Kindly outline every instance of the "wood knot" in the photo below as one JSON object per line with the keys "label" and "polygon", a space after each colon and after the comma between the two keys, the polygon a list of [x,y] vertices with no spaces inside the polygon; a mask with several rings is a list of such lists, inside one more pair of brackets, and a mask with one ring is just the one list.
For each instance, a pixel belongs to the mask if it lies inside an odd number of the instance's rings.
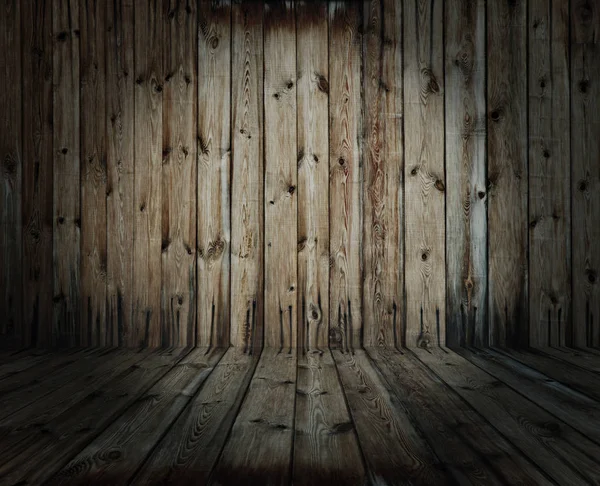
{"label": "wood knot", "polygon": [[169,239],[163,239],[161,243],[161,252],[165,253],[167,250],[170,244],[171,243]]}
{"label": "wood knot", "polygon": [[318,74],[317,75],[317,86],[320,91],[326,94],[330,93],[329,92],[329,85],[327,80],[324,75]]}
{"label": "wood knot", "polygon": [[140,212],[144,212],[146,208],[145,202],[144,204],[143,202],[140,206]]}
{"label": "wood knot", "polygon": [[219,44],[219,40],[217,36],[214,36],[211,41],[211,48],[214,50],[216,50]]}
{"label": "wood knot", "polygon": [[183,304],[183,300],[184,300],[182,295],[178,294],[177,297],[177,299],[178,305],[182,305]]}
{"label": "wood knot", "polygon": [[550,157],[550,153],[548,149],[544,149],[543,152],[543,156],[545,159],[549,159]]}
{"label": "wood knot", "polygon": [[587,93],[589,86],[589,80],[580,80],[578,84],[579,91],[584,94]]}
{"label": "wood knot", "polygon": [[64,224],[65,220],[65,218],[61,216],[60,215],[57,219],[58,224],[60,225]]}
{"label": "wood knot", "polygon": [[490,115],[492,121],[497,122],[495,123],[499,122],[502,116],[503,112],[502,110],[498,108],[493,110]]}
{"label": "wood knot", "polygon": [[484,199],[485,197],[485,193],[484,191],[480,191],[477,193],[480,200]]}
{"label": "wood knot", "polygon": [[597,275],[595,271],[591,269],[587,269],[589,270],[586,270],[587,275],[587,279],[590,284],[595,284],[597,280]]}
{"label": "wood knot", "polygon": [[65,155],[68,153],[68,149],[66,148],[62,148],[61,151],[62,154]]}
{"label": "wood knot", "polygon": [[341,156],[338,160],[338,164],[341,166],[344,166],[345,162],[345,159],[342,157]]}
{"label": "wood knot", "polygon": [[445,186],[442,180],[438,179],[437,181],[436,179],[435,185],[436,189],[440,191],[440,192],[444,192],[445,190]]}
{"label": "wood knot", "polygon": [[136,79],[135,83],[138,85],[139,85],[143,84],[144,80],[145,79],[141,76],[140,76]]}
{"label": "wood knot", "polygon": [[208,248],[204,256],[206,261],[213,261],[219,258],[223,254],[225,247],[225,241],[221,238],[219,238],[214,241],[209,242]]}
{"label": "wood knot", "polygon": [[288,187],[288,193],[291,195],[293,195],[296,189],[296,186],[292,185]]}
{"label": "wood knot", "polygon": [[419,168],[415,167],[411,170],[410,174],[414,176],[417,175],[418,171],[418,169]]}
{"label": "wood knot", "polygon": [[159,93],[161,93],[163,89],[163,86],[160,84],[156,84],[154,88],[155,91]]}
{"label": "wood knot", "polygon": [[427,261],[429,256],[428,252],[423,252],[421,255],[421,260],[425,262],[426,261]]}
{"label": "wood knot", "polygon": [[68,32],[64,31],[61,31],[57,36],[57,40],[61,42],[62,42],[66,41],[69,36]]}
{"label": "wood knot", "polygon": [[538,222],[538,221],[534,219],[530,223],[530,228],[533,229],[537,226]]}
{"label": "wood knot", "polygon": [[583,180],[579,182],[578,187],[579,191],[581,192],[585,192],[587,189],[587,182],[584,180]]}
{"label": "wood knot", "polygon": [[289,91],[290,90],[292,89],[294,85],[293,81],[290,80],[286,85],[286,87]]}

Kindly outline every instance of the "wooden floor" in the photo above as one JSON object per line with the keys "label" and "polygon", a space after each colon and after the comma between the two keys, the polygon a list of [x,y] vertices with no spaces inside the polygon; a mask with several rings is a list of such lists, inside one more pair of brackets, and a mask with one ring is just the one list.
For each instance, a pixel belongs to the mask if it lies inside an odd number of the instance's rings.
{"label": "wooden floor", "polygon": [[600,353],[554,348],[541,351],[473,350],[393,350],[385,348],[325,351],[304,355],[288,350],[267,349],[253,355],[237,348],[215,349],[205,348],[131,351],[99,348],[58,352],[30,350],[0,353],[0,485],[44,484],[292,484],[481,484],[543,484],[576,485],[600,484]]}

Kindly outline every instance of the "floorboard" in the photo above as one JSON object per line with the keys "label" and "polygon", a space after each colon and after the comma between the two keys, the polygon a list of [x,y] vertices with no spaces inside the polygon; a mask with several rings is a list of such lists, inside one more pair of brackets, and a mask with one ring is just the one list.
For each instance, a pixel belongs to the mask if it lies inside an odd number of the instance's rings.
{"label": "floorboard", "polygon": [[541,352],[548,355],[589,371],[600,374],[600,355],[598,351],[590,348],[582,349],[574,349],[563,347],[552,347],[550,348],[544,348],[540,349]]}

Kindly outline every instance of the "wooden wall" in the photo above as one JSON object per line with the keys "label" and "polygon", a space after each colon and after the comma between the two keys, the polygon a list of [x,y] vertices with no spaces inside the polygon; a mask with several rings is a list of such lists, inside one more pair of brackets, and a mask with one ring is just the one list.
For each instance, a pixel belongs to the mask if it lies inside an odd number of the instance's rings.
{"label": "wooden wall", "polygon": [[265,2],[233,0],[3,0],[0,13],[0,333],[4,340],[30,345],[214,346],[232,344],[249,350],[264,343],[277,349],[336,347],[344,350],[366,346],[467,345],[600,346],[600,4],[593,0],[405,0]]}

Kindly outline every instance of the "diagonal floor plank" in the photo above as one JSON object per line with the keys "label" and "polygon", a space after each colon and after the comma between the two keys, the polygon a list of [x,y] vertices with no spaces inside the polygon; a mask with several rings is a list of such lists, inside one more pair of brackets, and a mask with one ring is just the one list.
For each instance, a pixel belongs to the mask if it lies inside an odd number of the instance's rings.
{"label": "diagonal floor plank", "polygon": [[600,352],[586,347],[586,350],[574,349],[563,347],[539,348],[538,351],[570,364],[595,373],[600,373]]}
{"label": "diagonal floor plank", "polygon": [[410,353],[374,348],[368,348],[368,353],[402,404],[414,418],[434,451],[446,465],[460,484],[482,485],[507,484],[553,484],[540,470],[517,450],[468,404],[421,363]]}

